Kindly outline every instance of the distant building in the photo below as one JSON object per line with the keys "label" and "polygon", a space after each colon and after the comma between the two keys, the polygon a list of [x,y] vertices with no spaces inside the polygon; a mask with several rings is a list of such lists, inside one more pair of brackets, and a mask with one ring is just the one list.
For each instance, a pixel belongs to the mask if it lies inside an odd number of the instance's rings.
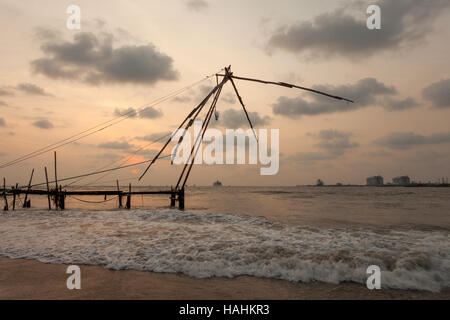
{"label": "distant building", "polygon": [[399,177],[393,178],[393,183],[394,185],[398,185],[403,186],[410,185],[411,183],[409,176],[401,176]]}
{"label": "distant building", "polygon": [[316,183],[316,186],[324,186],[324,182],[320,179],[318,179]]}
{"label": "distant building", "polygon": [[368,186],[380,186],[384,185],[384,181],[382,176],[375,176],[373,177],[369,177],[366,179],[367,185]]}

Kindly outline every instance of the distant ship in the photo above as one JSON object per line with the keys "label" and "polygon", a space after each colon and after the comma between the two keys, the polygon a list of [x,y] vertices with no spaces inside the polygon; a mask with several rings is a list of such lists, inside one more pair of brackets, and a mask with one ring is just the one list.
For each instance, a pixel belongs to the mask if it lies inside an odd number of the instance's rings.
{"label": "distant ship", "polygon": [[320,179],[318,179],[316,185],[317,186],[324,186],[324,182]]}
{"label": "distant ship", "polygon": [[212,184],[214,185],[212,186],[217,187],[221,187],[222,185],[222,183],[218,180]]}

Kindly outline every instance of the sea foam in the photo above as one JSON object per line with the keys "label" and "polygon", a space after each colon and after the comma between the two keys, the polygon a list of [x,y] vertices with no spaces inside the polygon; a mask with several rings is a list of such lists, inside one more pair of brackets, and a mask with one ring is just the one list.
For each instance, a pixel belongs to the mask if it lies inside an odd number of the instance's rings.
{"label": "sea foam", "polygon": [[0,256],[33,259],[48,263],[101,265],[114,270],[128,269],[169,273],[181,273],[194,277],[203,278],[215,276],[224,277],[234,277],[242,275],[306,282],[320,281],[330,283],[349,281],[365,284],[367,277],[366,270],[369,265],[377,265],[382,269],[381,283],[383,288],[412,289],[435,291],[450,287],[450,239],[447,231],[427,231],[396,229],[342,228],[318,228],[291,226],[274,223],[262,217],[242,215],[182,212],[177,210],[143,211],[84,211],[68,210],[63,212],[33,211],[16,211],[0,215]]}

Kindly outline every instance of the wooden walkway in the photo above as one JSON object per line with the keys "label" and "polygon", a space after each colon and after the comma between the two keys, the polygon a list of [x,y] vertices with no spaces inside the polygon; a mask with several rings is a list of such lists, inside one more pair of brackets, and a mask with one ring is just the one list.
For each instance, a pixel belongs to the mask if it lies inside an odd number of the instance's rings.
{"label": "wooden walkway", "polygon": [[106,196],[117,196],[119,203],[119,208],[123,208],[122,200],[125,196],[125,208],[130,209],[131,207],[131,197],[135,195],[170,195],[170,205],[174,207],[177,201],[179,209],[184,209],[185,203],[185,194],[184,189],[177,189],[148,191],[131,191],[131,183],[128,191],[123,191],[118,188],[115,190],[95,190],[89,191],[75,190],[71,191],[59,189],[46,190],[36,189],[21,189],[17,188],[3,189],[2,196],[5,202],[4,211],[9,210],[8,197],[12,197],[12,210],[16,210],[16,197],[19,195],[25,195],[25,199],[23,202],[23,208],[31,207],[31,203],[27,195],[45,195],[48,199],[48,209],[52,210],[52,202],[54,208],[65,210],[65,198],[68,196],[104,196],[106,200]]}

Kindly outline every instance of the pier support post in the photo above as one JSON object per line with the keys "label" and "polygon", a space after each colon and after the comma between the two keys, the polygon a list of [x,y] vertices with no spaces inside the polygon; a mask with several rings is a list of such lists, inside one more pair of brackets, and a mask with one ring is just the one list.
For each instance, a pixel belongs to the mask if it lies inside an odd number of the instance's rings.
{"label": "pier support post", "polygon": [[54,162],[55,180],[55,206],[57,210],[59,206],[58,201],[58,189],[57,172],[57,164],[56,151],[54,151]]}
{"label": "pier support post", "polygon": [[46,184],[47,189],[48,203],[48,207],[50,211],[51,209],[51,198],[49,185],[48,178],[47,168],[45,166],[44,170],[45,168],[45,172]]}
{"label": "pier support post", "polygon": [[60,198],[58,202],[59,204],[60,209],[63,210],[65,209],[65,192],[62,191],[62,186],[60,186],[59,196]]}
{"label": "pier support post", "polygon": [[31,206],[31,201],[28,200],[28,194],[31,188],[31,185],[33,177],[34,172],[34,168],[33,167],[31,174],[29,182],[26,193],[25,194],[25,198],[23,204],[23,208],[30,208]]}
{"label": "pier support post", "polygon": [[16,191],[18,187],[18,186],[17,182],[15,188],[13,188],[13,201],[12,208],[13,212],[15,210],[16,196]]}
{"label": "pier support post", "polygon": [[176,192],[174,190],[172,186],[171,188],[170,201],[170,205],[171,207],[175,207],[176,196]]}
{"label": "pier support post", "polygon": [[185,208],[185,192],[184,188],[181,188],[178,192],[178,199],[179,209],[182,210]]}
{"label": "pier support post", "polygon": [[6,181],[4,177],[3,179],[3,190],[4,188],[3,194],[5,202],[4,209],[2,210],[7,211],[9,210],[7,197],[6,192]]}
{"label": "pier support post", "polygon": [[116,180],[117,188],[118,196],[119,208],[122,208],[122,197],[119,186],[119,182],[120,181]]}
{"label": "pier support post", "polygon": [[127,196],[126,207],[128,209],[132,208],[131,207],[131,182],[129,185],[129,192]]}

